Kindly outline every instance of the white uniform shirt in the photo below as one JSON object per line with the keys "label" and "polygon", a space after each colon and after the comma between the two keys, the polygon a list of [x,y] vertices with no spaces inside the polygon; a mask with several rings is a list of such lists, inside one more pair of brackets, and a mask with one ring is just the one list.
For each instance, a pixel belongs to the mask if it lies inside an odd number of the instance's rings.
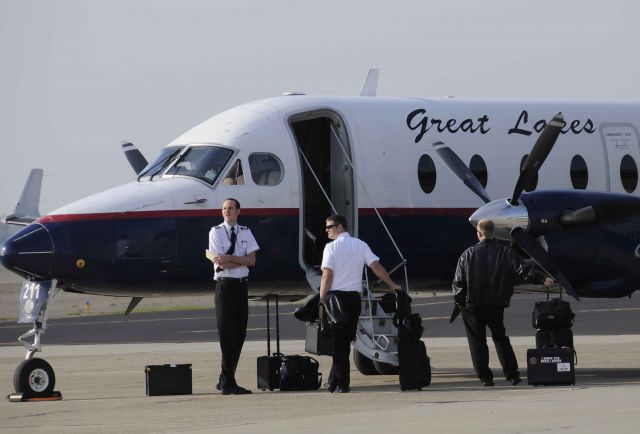
{"label": "white uniform shirt", "polygon": [[[209,250],[218,255],[225,255],[231,245],[231,226],[224,222],[211,228],[209,235]],[[260,249],[250,229],[245,226],[235,225],[236,236],[237,234],[234,256],[245,256]],[[242,278],[249,276],[249,270],[247,266],[242,266],[229,270],[215,271],[214,281],[221,277]],[[219,268],[214,265],[214,269]]]}
{"label": "white uniform shirt", "polygon": [[324,249],[321,267],[323,270],[327,268],[333,270],[333,278],[332,285],[329,289],[333,291],[356,291],[361,292],[362,288],[363,274],[363,269],[365,264],[369,266],[379,259],[365,242],[355,237],[351,237],[349,233],[343,232],[333,241],[327,244]]}

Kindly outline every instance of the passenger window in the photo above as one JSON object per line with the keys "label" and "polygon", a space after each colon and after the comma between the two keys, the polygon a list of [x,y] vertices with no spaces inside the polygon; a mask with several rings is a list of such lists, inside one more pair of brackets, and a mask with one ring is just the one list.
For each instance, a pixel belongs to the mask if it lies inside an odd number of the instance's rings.
{"label": "passenger window", "polygon": [[622,158],[620,166],[620,175],[622,184],[626,192],[631,193],[636,189],[638,181],[638,172],[636,163],[632,157],[627,154]]}
{"label": "passenger window", "polygon": [[249,163],[252,180],[256,185],[269,186],[275,186],[281,183],[284,173],[284,169],[282,163],[278,157],[270,153],[254,153],[249,156]]}
{"label": "passenger window", "polygon": [[[535,173],[535,175],[531,180],[531,182],[524,186],[524,191],[529,192],[535,190],[537,186],[538,182],[538,173]],[[521,160],[520,165],[520,171],[522,171],[522,169],[528,157],[528,154],[525,154]]]}
{"label": "passenger window", "polygon": [[574,189],[586,189],[588,182],[588,169],[584,158],[579,155],[575,155],[571,161],[570,174],[572,185]]}
{"label": "passenger window", "polygon": [[223,182],[224,185],[245,185],[245,179],[243,173],[242,165],[240,159],[237,159],[235,163],[234,163],[224,179]]}
{"label": "passenger window", "polygon": [[428,155],[421,155],[418,165],[418,178],[421,188],[425,193],[429,194],[434,190],[436,181],[436,168],[432,158]]}
{"label": "passenger window", "polygon": [[482,157],[476,154],[471,158],[470,163],[470,167],[469,167],[471,171],[476,177],[485,189],[487,185],[488,179],[487,167]]}

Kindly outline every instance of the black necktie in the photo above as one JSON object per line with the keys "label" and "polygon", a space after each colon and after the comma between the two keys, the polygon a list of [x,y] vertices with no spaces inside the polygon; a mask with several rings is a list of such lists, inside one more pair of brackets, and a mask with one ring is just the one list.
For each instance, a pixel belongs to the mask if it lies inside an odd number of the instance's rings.
{"label": "black necktie", "polygon": [[236,232],[234,227],[231,227],[231,234],[230,239],[231,245],[226,254],[229,255],[233,255],[235,250],[235,246],[237,238]]}
{"label": "black necktie", "polygon": [[[227,252],[226,251],[226,255],[233,255],[235,251],[235,246],[237,238],[236,232],[234,227],[231,227],[231,233],[230,240],[231,244]],[[221,267],[217,267],[215,272],[221,272],[223,269]]]}

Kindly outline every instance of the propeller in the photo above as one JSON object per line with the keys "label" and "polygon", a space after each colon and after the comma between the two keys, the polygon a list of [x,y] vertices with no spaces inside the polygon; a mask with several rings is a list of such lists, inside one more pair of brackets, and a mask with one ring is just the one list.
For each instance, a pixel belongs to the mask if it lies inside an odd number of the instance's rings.
{"label": "propeller", "polygon": [[[491,202],[484,188],[473,173],[454,151],[441,141],[432,143],[436,152],[447,166],[465,185],[487,204],[474,213],[478,220],[481,218],[502,219],[506,227],[516,225],[508,233],[518,246],[526,253],[548,274],[561,284],[569,295],[579,300],[577,293],[569,281],[556,265],[552,257],[540,244],[537,240],[527,233],[528,216],[524,207],[519,205],[518,200],[525,186],[533,180],[552,149],[565,123],[562,113],[558,113],[544,128],[522,167],[520,175],[516,183],[511,199]],[[562,225],[572,225],[588,223],[595,221],[595,210],[591,207],[586,207],[578,210],[564,212],[560,218]]]}
{"label": "propeller", "polygon": [[545,251],[539,243],[524,230],[519,227],[515,227],[511,233],[511,237],[517,244],[523,250],[548,274],[561,284],[568,294],[578,300],[580,299],[575,290],[567,278],[559,269],[547,251]]}
{"label": "propeller", "polygon": [[558,113],[545,127],[542,131],[522,168],[511,198],[510,203],[514,205],[518,205],[518,200],[525,186],[529,184],[535,177],[554,145],[565,123],[562,113]]}
{"label": "propeller", "polygon": [[438,141],[433,143],[435,150],[444,162],[460,180],[486,203],[491,202],[484,188],[477,178],[467,166],[457,155],[454,151],[441,141]]}

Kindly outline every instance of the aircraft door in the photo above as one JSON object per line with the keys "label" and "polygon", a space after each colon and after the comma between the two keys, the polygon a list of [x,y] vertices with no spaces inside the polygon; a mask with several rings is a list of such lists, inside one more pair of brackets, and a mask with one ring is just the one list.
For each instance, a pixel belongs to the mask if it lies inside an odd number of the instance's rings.
{"label": "aircraft door", "polygon": [[318,270],[321,263],[323,249],[327,241],[325,229],[325,220],[329,215],[337,213],[345,216],[352,231],[358,219],[356,215],[353,171],[349,162],[351,155],[348,136],[342,120],[333,112],[324,110],[319,112],[308,113],[292,118],[290,125],[296,141],[301,171],[302,193],[301,204],[300,263],[305,271]]}
{"label": "aircraft door", "polygon": [[634,125],[626,123],[618,123],[614,124],[602,124],[600,130],[604,150],[605,158],[607,162],[607,190],[613,192],[621,192],[634,193],[638,191],[638,164],[640,164],[640,145],[638,140],[639,136],[637,129]]}

